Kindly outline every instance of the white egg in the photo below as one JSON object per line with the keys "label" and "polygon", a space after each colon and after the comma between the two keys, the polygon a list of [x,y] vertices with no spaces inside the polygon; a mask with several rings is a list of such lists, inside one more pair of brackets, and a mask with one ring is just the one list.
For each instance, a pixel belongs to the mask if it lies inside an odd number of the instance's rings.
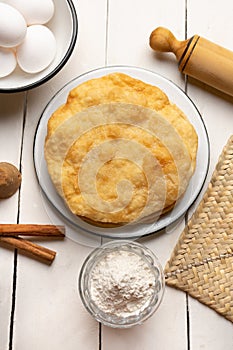
{"label": "white egg", "polygon": [[27,33],[25,38],[22,44],[17,47],[16,55],[17,59],[19,65],[22,70],[28,73],[37,73],[43,70],[50,65],[54,58],[56,54],[56,40],[52,31],[43,25],[33,25],[28,27]]}
{"label": "white egg", "polygon": [[13,50],[6,48],[2,48],[1,46],[0,51],[0,78],[6,77],[7,76],[11,74],[14,70],[17,64],[16,58],[14,53]]}
{"label": "white egg", "polygon": [[20,12],[11,6],[7,4],[3,3],[0,2],[0,46],[5,47],[13,47],[21,43],[26,35],[27,27],[24,17],[22,16]]}
{"label": "white egg", "polygon": [[25,19],[28,25],[37,24],[44,24],[48,22],[52,17],[54,13],[54,4],[52,0],[7,0],[7,3],[14,7],[19,11],[21,12]]}

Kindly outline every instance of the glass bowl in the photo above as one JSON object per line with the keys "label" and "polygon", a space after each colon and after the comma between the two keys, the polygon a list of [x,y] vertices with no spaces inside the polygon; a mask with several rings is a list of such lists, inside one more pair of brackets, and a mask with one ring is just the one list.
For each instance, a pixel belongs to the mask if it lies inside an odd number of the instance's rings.
{"label": "glass bowl", "polygon": [[163,270],[159,261],[152,251],[143,245],[138,243],[126,240],[117,240],[105,244],[91,252],[84,262],[79,275],[78,286],[80,296],[83,303],[88,312],[99,322],[107,326],[115,328],[127,328],[144,323],[147,319],[153,315],[161,303],[165,287]]}

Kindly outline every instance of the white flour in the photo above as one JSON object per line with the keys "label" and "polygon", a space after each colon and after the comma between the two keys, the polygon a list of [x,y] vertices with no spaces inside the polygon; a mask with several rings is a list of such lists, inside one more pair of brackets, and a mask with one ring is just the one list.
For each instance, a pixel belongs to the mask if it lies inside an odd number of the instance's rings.
{"label": "white flour", "polygon": [[156,282],[155,273],[145,260],[135,253],[121,250],[119,251],[110,252],[100,261],[96,265],[91,273],[90,284],[90,288],[91,298],[95,303],[103,312],[115,315],[121,317],[136,315],[147,306],[153,293],[153,290]]}

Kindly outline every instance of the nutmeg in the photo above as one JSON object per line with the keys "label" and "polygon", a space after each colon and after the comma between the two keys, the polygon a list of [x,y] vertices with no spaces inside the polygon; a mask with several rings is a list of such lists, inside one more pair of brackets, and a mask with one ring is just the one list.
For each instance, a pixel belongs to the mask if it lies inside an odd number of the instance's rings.
{"label": "nutmeg", "polygon": [[17,168],[13,165],[7,162],[0,162],[0,199],[3,199],[11,197],[18,189],[21,183],[21,174]]}

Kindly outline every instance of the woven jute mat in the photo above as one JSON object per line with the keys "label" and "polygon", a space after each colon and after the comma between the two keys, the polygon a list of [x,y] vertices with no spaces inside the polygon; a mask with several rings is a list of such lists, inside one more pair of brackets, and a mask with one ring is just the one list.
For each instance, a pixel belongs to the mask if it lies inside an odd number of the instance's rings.
{"label": "woven jute mat", "polygon": [[233,323],[233,135],[232,135],[223,150],[204,196],[190,220],[181,235],[169,261],[166,263],[165,272],[166,284],[184,291],[204,304],[210,307]]}

